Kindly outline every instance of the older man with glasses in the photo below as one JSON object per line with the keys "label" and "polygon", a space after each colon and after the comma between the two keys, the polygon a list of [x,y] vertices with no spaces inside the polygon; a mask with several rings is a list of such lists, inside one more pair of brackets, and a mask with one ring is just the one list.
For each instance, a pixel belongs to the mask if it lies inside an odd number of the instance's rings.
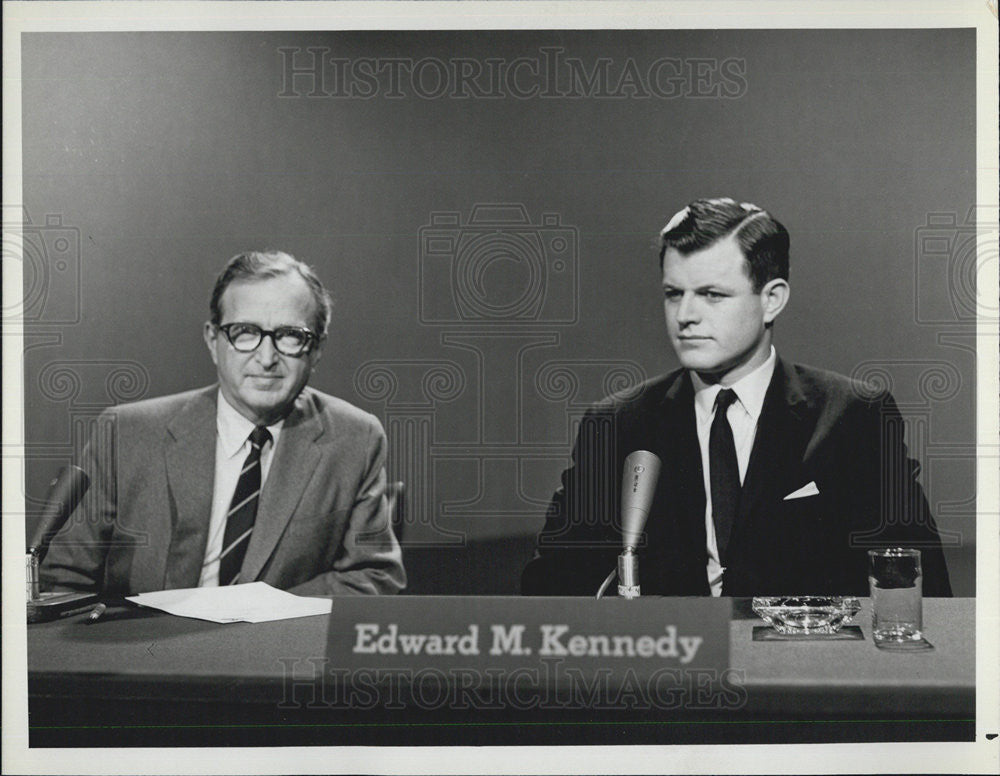
{"label": "older man with glasses", "polygon": [[309,266],[283,252],[247,252],[230,259],[214,286],[204,338],[218,373],[218,385],[109,409],[99,420],[80,463],[91,482],[90,490],[50,547],[41,571],[43,586],[50,589],[91,590],[124,595],[163,589],[234,584],[259,581],[306,595],[395,593],[405,585],[400,549],[392,531],[385,494],[385,435],[378,419],[341,400],[306,387],[325,340],[331,309],[330,296]]}

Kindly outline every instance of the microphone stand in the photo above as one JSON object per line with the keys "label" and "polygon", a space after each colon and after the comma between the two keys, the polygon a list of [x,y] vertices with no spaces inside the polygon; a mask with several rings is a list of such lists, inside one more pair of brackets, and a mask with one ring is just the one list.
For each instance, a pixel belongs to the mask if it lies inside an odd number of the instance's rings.
{"label": "microphone stand", "polygon": [[602,598],[611,582],[617,577],[619,581],[618,588],[618,596],[630,600],[640,597],[639,570],[638,557],[633,546],[626,546],[623,551],[618,557],[617,568],[612,570],[600,586],[595,597],[598,599]]}
{"label": "microphone stand", "polygon": [[640,597],[639,571],[638,557],[632,546],[626,546],[618,558],[617,569],[618,583],[618,595],[623,598],[632,599]]}

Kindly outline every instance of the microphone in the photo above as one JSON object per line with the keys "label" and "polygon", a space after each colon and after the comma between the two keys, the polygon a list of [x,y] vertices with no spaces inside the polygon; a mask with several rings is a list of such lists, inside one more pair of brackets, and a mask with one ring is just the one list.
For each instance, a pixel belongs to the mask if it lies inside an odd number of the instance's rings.
{"label": "microphone", "polygon": [[619,581],[618,596],[630,599],[639,597],[640,591],[638,568],[638,557],[635,551],[640,541],[656,489],[662,463],[657,455],[646,450],[636,450],[627,457],[624,464],[621,494],[621,518],[623,541],[623,550],[618,559],[617,569],[612,571],[604,581],[595,597],[600,598],[617,573]]}
{"label": "microphone", "polygon": [[28,547],[28,551],[37,553],[40,562],[44,558],[51,540],[78,505],[89,488],[90,482],[88,475],[78,466],[72,465],[62,469],[57,476],[50,482],[44,509]]}
{"label": "microphone", "polygon": [[628,456],[624,463],[621,499],[621,516],[623,535],[623,550],[618,559],[618,596],[628,599],[638,598],[640,594],[638,559],[635,550],[639,543],[651,506],[659,477],[661,462],[657,455],[645,450],[637,450]]}
{"label": "microphone", "polygon": [[625,459],[623,475],[621,502],[621,519],[623,530],[623,547],[634,549],[639,543],[651,506],[660,474],[661,461],[654,453],[644,450],[636,450]]}

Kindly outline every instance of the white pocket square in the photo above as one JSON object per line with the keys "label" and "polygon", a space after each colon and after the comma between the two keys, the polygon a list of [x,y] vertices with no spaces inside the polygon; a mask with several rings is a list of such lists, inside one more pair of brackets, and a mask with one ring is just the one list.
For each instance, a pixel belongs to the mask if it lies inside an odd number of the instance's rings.
{"label": "white pocket square", "polygon": [[785,496],[783,500],[792,500],[817,495],[820,493],[814,481],[811,481],[806,485]]}

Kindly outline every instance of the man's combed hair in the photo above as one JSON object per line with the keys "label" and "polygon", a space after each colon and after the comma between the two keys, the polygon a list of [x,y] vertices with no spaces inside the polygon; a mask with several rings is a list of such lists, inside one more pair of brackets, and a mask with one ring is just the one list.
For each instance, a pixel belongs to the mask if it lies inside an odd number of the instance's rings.
{"label": "man's combed hair", "polygon": [[708,247],[714,243],[731,235],[735,237],[749,265],[749,273],[755,292],[759,292],[768,281],[776,278],[789,279],[789,236],[785,227],[766,211],[750,203],[739,203],[730,198],[697,199],[675,215],[661,232],[659,257],[661,269],[666,251],[672,249],[685,256]]}
{"label": "man's combed hair", "polygon": [[221,299],[227,287],[233,282],[259,280],[291,274],[297,274],[307,283],[316,303],[315,333],[321,338],[325,337],[332,310],[332,301],[329,294],[311,267],[290,254],[280,251],[249,251],[237,255],[230,259],[216,281],[212,294],[210,304],[211,322],[216,325],[221,324]]}

